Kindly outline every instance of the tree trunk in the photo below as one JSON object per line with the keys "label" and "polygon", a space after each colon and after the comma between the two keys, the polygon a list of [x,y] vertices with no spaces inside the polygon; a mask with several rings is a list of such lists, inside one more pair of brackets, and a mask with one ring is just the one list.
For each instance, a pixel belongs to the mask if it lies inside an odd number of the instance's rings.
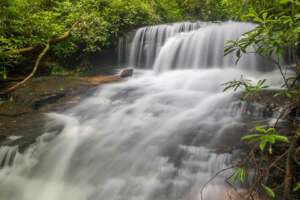
{"label": "tree trunk", "polygon": [[[295,121],[296,125],[295,130],[296,130],[295,134],[291,140],[291,142],[289,146],[288,155],[286,162],[286,172],[284,182],[284,200],[290,200],[292,199],[291,194],[292,182],[294,181],[292,180],[294,173],[294,171],[292,167],[293,159],[295,156],[296,151],[299,138],[300,126],[297,121]],[[296,69],[298,84],[298,95],[295,103],[296,103],[295,107],[296,111],[296,117],[298,117],[300,105],[300,83],[299,85],[300,79],[300,47],[299,45],[296,49]]]}
{"label": "tree trunk", "polygon": [[[296,49],[296,69],[298,82],[299,82],[300,82],[300,47],[299,45]],[[298,83],[298,105],[300,101],[300,84]]]}

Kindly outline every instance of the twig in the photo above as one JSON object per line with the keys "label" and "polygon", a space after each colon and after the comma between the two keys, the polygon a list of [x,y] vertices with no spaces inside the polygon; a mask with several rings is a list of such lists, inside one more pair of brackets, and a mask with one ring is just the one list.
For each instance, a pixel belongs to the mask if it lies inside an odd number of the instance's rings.
{"label": "twig", "polygon": [[276,163],[282,159],[288,152],[289,151],[285,151],[285,152],[273,161],[269,167],[269,169],[268,169],[269,171],[272,167],[276,166]]}
{"label": "twig", "polygon": [[294,155],[294,159],[295,163],[297,163],[300,167],[300,162],[298,158],[297,159],[297,155],[300,155],[300,147],[299,147],[297,148],[296,149]]}
{"label": "twig", "polygon": [[[233,188],[233,189],[240,198],[241,200],[244,199],[242,195],[238,192],[237,188],[229,181],[234,175],[233,173],[232,175],[227,178],[226,178],[225,182],[232,188]],[[229,196],[230,198],[232,197],[230,196]]]}
{"label": "twig", "polygon": [[295,152],[295,148],[296,148],[299,136],[297,135],[297,131],[296,133],[292,140],[288,150],[288,156],[286,160],[286,171],[284,179],[284,199],[287,200],[291,200],[291,194],[290,196],[291,186],[293,172],[292,169],[292,160]]}
{"label": "twig", "polygon": [[237,166],[233,166],[226,168],[219,171],[211,178],[201,187],[200,193],[201,197],[200,195],[200,200],[204,200],[203,197],[203,192],[206,186],[219,175],[224,172],[228,170],[236,167]]}
{"label": "twig", "polygon": [[288,88],[289,88],[287,80],[283,72],[281,64],[277,61],[271,57],[262,55],[256,52],[246,52],[248,53],[255,54],[260,56],[264,58],[269,60],[271,62],[275,64],[279,70],[284,81],[285,86]]}

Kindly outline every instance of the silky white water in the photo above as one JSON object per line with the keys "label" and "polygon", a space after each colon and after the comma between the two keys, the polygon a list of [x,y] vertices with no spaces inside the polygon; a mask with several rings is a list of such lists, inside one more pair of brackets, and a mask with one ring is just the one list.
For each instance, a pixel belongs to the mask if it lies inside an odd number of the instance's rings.
{"label": "silky white water", "polygon": [[141,28],[136,31],[133,37],[126,37],[121,39],[121,42],[119,42],[119,55],[120,65],[124,66],[135,67],[142,67],[147,69],[151,69],[153,64],[156,57],[159,53],[162,47],[168,39],[183,32],[187,32],[198,29],[207,25],[207,23],[199,22],[193,22],[195,23],[187,22],[179,22],[181,23],[165,24]]}
{"label": "silky white water", "polygon": [[[214,54],[213,50],[209,50],[212,55],[207,55],[202,46],[208,34],[215,29],[215,37],[219,37],[218,32],[236,37],[253,25],[230,22],[218,25],[210,25],[188,33],[178,33],[168,38],[156,57],[153,70],[136,70],[135,76],[124,82],[100,86],[92,95],[75,107],[63,113],[49,113],[48,131],[23,153],[17,153],[17,147],[1,147],[0,152],[0,200],[61,200],[65,199],[80,200],[199,200],[201,195],[200,191],[202,187],[216,172],[229,166],[232,158],[228,153],[215,153],[214,149],[225,146],[232,146],[238,141],[241,134],[238,130],[243,126],[238,101],[231,92],[223,92],[222,83],[243,76],[254,81],[267,77],[269,85],[276,87],[281,85],[280,75],[275,69],[268,72],[259,72],[256,65],[248,68],[234,66],[231,62],[220,62],[210,65],[203,61],[197,54],[210,56],[206,60],[223,60],[222,55]],[[207,200],[224,200],[226,191],[224,180],[226,173],[213,181],[204,190],[203,197]],[[224,46],[224,39],[208,40],[205,46]],[[247,57],[243,63],[262,63],[255,57]],[[231,29],[238,28],[239,32]]]}

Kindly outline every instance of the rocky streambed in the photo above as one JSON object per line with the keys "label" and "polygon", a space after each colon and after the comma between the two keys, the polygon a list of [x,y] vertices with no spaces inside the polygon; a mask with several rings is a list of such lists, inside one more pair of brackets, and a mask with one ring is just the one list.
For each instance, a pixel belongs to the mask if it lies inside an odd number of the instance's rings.
{"label": "rocky streambed", "polygon": [[120,74],[114,75],[98,75],[78,77],[53,76],[41,77],[30,80],[23,86],[17,90],[8,98],[3,97],[0,100],[0,145],[11,145],[18,144],[21,149],[26,147],[35,141],[35,139],[45,131],[45,126],[47,119],[45,113],[54,112],[61,112],[75,105],[90,94],[98,85],[122,81],[127,77],[132,76],[132,70],[123,70]]}

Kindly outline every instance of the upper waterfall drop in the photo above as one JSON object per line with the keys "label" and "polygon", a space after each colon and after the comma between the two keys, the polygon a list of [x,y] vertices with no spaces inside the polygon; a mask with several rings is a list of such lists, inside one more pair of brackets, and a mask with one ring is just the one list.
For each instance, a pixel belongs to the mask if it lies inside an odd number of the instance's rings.
{"label": "upper waterfall drop", "polygon": [[177,22],[179,23],[166,24],[151,26],[144,27],[135,31],[133,36],[129,35],[121,40],[119,43],[119,62],[123,65],[131,67],[143,68],[147,69],[151,69],[155,59],[159,52],[161,48],[165,43],[168,39],[178,34],[178,33],[187,32],[199,29],[201,27],[205,26],[209,23],[201,22]]}
{"label": "upper waterfall drop", "polygon": [[[146,69],[153,68],[157,72],[173,69],[192,69],[218,67],[218,68],[235,66],[245,68],[243,69],[254,71],[268,71],[273,70],[272,63],[260,56],[255,54],[247,54],[242,56],[238,63],[236,63],[237,58],[234,53],[224,56],[224,49],[227,41],[239,39],[243,33],[247,32],[255,28],[255,24],[229,21],[228,22],[210,23],[199,22],[193,23],[186,22],[169,25],[162,25],[146,27],[137,30],[131,42],[127,39],[127,46],[126,50],[130,53],[125,58],[125,65],[127,66]],[[124,48],[121,44],[119,48]]]}

